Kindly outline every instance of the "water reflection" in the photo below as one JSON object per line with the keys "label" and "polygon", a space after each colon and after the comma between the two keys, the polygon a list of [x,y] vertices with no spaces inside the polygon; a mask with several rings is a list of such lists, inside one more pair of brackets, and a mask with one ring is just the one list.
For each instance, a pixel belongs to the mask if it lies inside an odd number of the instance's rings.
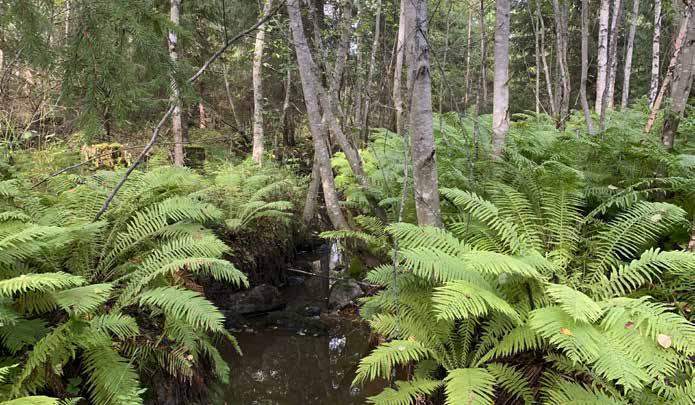
{"label": "water reflection", "polygon": [[237,336],[244,353],[243,357],[238,356],[229,348],[224,348],[224,354],[231,366],[231,381],[224,398],[226,404],[261,405],[303,405],[322,404],[341,405],[364,404],[366,397],[378,393],[382,388],[378,385],[352,388],[351,383],[359,360],[369,351],[369,331],[363,324],[345,319],[338,319],[331,328],[328,336],[302,336],[290,332],[271,330],[261,331],[256,334],[242,333]]}

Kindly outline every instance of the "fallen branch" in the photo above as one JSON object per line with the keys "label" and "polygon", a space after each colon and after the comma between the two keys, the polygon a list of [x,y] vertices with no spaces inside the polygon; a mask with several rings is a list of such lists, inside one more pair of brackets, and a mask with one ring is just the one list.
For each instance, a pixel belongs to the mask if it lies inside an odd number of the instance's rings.
{"label": "fallen branch", "polygon": [[[121,179],[107,197],[98,213],[95,216],[94,221],[98,221],[106,211],[116,195],[131,174],[149,152],[156,142],[161,128],[174,111],[176,103],[170,103],[166,112],[153,131],[150,141],[136,159],[126,171]],[[226,41],[224,45],[209,58],[200,68],[200,69],[187,80],[188,83],[193,83],[205,72],[212,63],[216,60],[235,42],[251,33],[268,20],[280,9],[284,2],[281,2],[273,11],[257,21],[254,25]]]}

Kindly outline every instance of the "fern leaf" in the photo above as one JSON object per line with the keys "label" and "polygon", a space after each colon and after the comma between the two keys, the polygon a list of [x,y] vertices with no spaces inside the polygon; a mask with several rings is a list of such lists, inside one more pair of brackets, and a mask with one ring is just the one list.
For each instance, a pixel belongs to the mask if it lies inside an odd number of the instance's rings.
{"label": "fern leaf", "polygon": [[446,405],[456,405],[460,404],[473,405],[488,405],[494,402],[494,392],[495,378],[486,369],[478,368],[463,368],[449,371],[445,379]]}
{"label": "fern leaf", "polygon": [[378,347],[360,361],[353,384],[354,385],[360,384],[366,381],[371,381],[377,378],[389,378],[394,366],[406,364],[410,362],[416,362],[426,358],[431,354],[429,349],[424,346],[419,342],[406,340],[396,340],[382,344]]}

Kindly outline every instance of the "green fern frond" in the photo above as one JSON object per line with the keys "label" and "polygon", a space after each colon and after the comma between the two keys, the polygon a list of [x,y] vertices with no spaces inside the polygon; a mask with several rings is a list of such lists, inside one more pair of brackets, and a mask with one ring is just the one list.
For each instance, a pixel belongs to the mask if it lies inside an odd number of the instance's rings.
{"label": "green fern frond", "polygon": [[224,317],[219,310],[199,293],[174,287],[161,287],[143,293],[139,297],[140,305],[146,305],[160,308],[166,312],[177,318],[186,320],[190,325],[212,331],[224,331]]}
{"label": "green fern frond", "polygon": [[353,384],[356,385],[379,378],[389,378],[395,365],[403,365],[412,362],[416,362],[426,358],[431,354],[429,349],[424,346],[419,342],[406,340],[396,340],[382,344],[378,347],[360,361]]}
{"label": "green fern frond", "polygon": [[88,375],[89,394],[94,403],[101,404],[116,404],[131,405],[143,403],[138,376],[130,362],[120,356],[112,347],[110,341],[106,341],[101,344],[86,349],[83,355],[84,366]]}
{"label": "green fern frond", "polygon": [[502,298],[490,290],[463,280],[448,282],[435,290],[432,298],[437,318],[453,320],[456,319],[466,319],[470,317],[481,317],[486,315],[492,311],[501,313],[520,323],[520,316],[514,308]]}
{"label": "green fern frond", "polygon": [[17,277],[0,281],[0,295],[6,297],[11,297],[16,294],[24,294],[28,292],[38,292],[43,293],[80,286],[87,281],[79,276],[75,276],[62,272],[55,273],[27,274],[23,274]]}
{"label": "green fern frond", "polygon": [[396,388],[385,388],[380,394],[367,398],[368,403],[376,405],[410,405],[419,399],[431,394],[442,385],[441,381],[425,379],[415,379],[407,381],[395,381]]}
{"label": "green fern frond", "polygon": [[109,298],[113,289],[113,285],[108,283],[102,284],[92,284],[85,286],[62,290],[51,294],[57,304],[67,312],[72,315],[79,315],[93,312],[104,304]]}
{"label": "green fern frond", "polygon": [[501,363],[491,363],[486,366],[489,373],[493,376],[497,383],[502,389],[528,404],[534,402],[534,393],[527,378],[519,371],[512,366]]}
{"label": "green fern frond", "polygon": [[581,321],[591,323],[599,319],[603,312],[601,306],[595,302],[588,296],[565,285],[549,283],[546,288],[547,292],[554,301],[558,303],[565,312],[577,321]]}
{"label": "green fern frond", "polygon": [[464,404],[475,405],[488,405],[494,402],[494,390],[495,380],[494,376],[485,369],[479,368],[463,368],[449,371],[445,379],[446,405]]}

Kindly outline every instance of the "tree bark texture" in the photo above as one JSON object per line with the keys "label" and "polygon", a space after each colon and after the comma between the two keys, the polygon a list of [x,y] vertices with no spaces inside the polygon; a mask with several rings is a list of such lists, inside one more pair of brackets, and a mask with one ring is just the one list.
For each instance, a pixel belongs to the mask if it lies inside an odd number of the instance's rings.
{"label": "tree bark texture", "polygon": [[413,164],[413,184],[418,225],[442,227],[438,189],[438,184],[433,131],[432,114],[431,79],[429,57],[429,48],[427,38],[427,0],[406,0],[405,6],[407,41],[406,64],[408,68],[409,110],[409,131],[411,135],[411,152]]}
{"label": "tree bark texture", "polygon": [[580,99],[586,123],[588,133],[593,136],[596,132],[587,98],[586,84],[587,80],[588,72],[589,55],[588,48],[588,34],[589,30],[588,17],[588,0],[582,0],[581,19],[581,71],[580,94]]}
{"label": "tree bark texture", "polygon": [[607,85],[608,63],[608,46],[609,28],[610,6],[610,0],[600,0],[599,17],[598,47],[597,64],[596,94],[595,103],[595,111],[601,111],[603,97],[604,95],[604,91]]}
{"label": "tree bark texture", "polygon": [[[262,23],[256,33],[254,51],[252,74],[254,110],[253,129],[253,135],[252,158],[260,165],[262,161],[264,150],[264,106],[262,74],[263,62],[263,57],[265,42],[265,33],[266,23]],[[263,8],[263,18],[270,13],[272,6],[272,0],[265,0]]]}
{"label": "tree bark texture", "polygon": [[493,158],[499,158],[503,151],[509,127],[509,46],[510,24],[510,5],[509,0],[496,0],[494,56],[493,110],[492,125],[492,154]]}
{"label": "tree bark texture", "polygon": [[[174,164],[178,166],[183,166],[185,158],[183,146],[183,135],[182,112],[179,87],[176,81],[174,73],[171,74],[171,102],[175,105],[171,115],[172,123],[171,129],[174,143]],[[178,59],[178,51],[177,47],[178,39],[176,31],[170,31],[168,37],[169,41],[169,57],[175,70]],[[181,0],[171,0],[170,5],[170,21],[175,26],[179,25],[180,16]]]}
{"label": "tree bark texture", "polygon": [[621,104],[621,108],[626,108],[628,104],[629,100],[630,83],[634,43],[638,19],[639,19],[639,10],[640,0],[633,0],[633,5],[631,17],[630,29],[627,40],[624,66],[622,95]]}
{"label": "tree bark texture", "polygon": [[654,29],[652,43],[652,53],[651,76],[649,92],[649,103],[650,107],[653,105],[657,95],[659,87],[660,65],[660,36],[662,16],[661,9],[661,0],[654,0]]}

